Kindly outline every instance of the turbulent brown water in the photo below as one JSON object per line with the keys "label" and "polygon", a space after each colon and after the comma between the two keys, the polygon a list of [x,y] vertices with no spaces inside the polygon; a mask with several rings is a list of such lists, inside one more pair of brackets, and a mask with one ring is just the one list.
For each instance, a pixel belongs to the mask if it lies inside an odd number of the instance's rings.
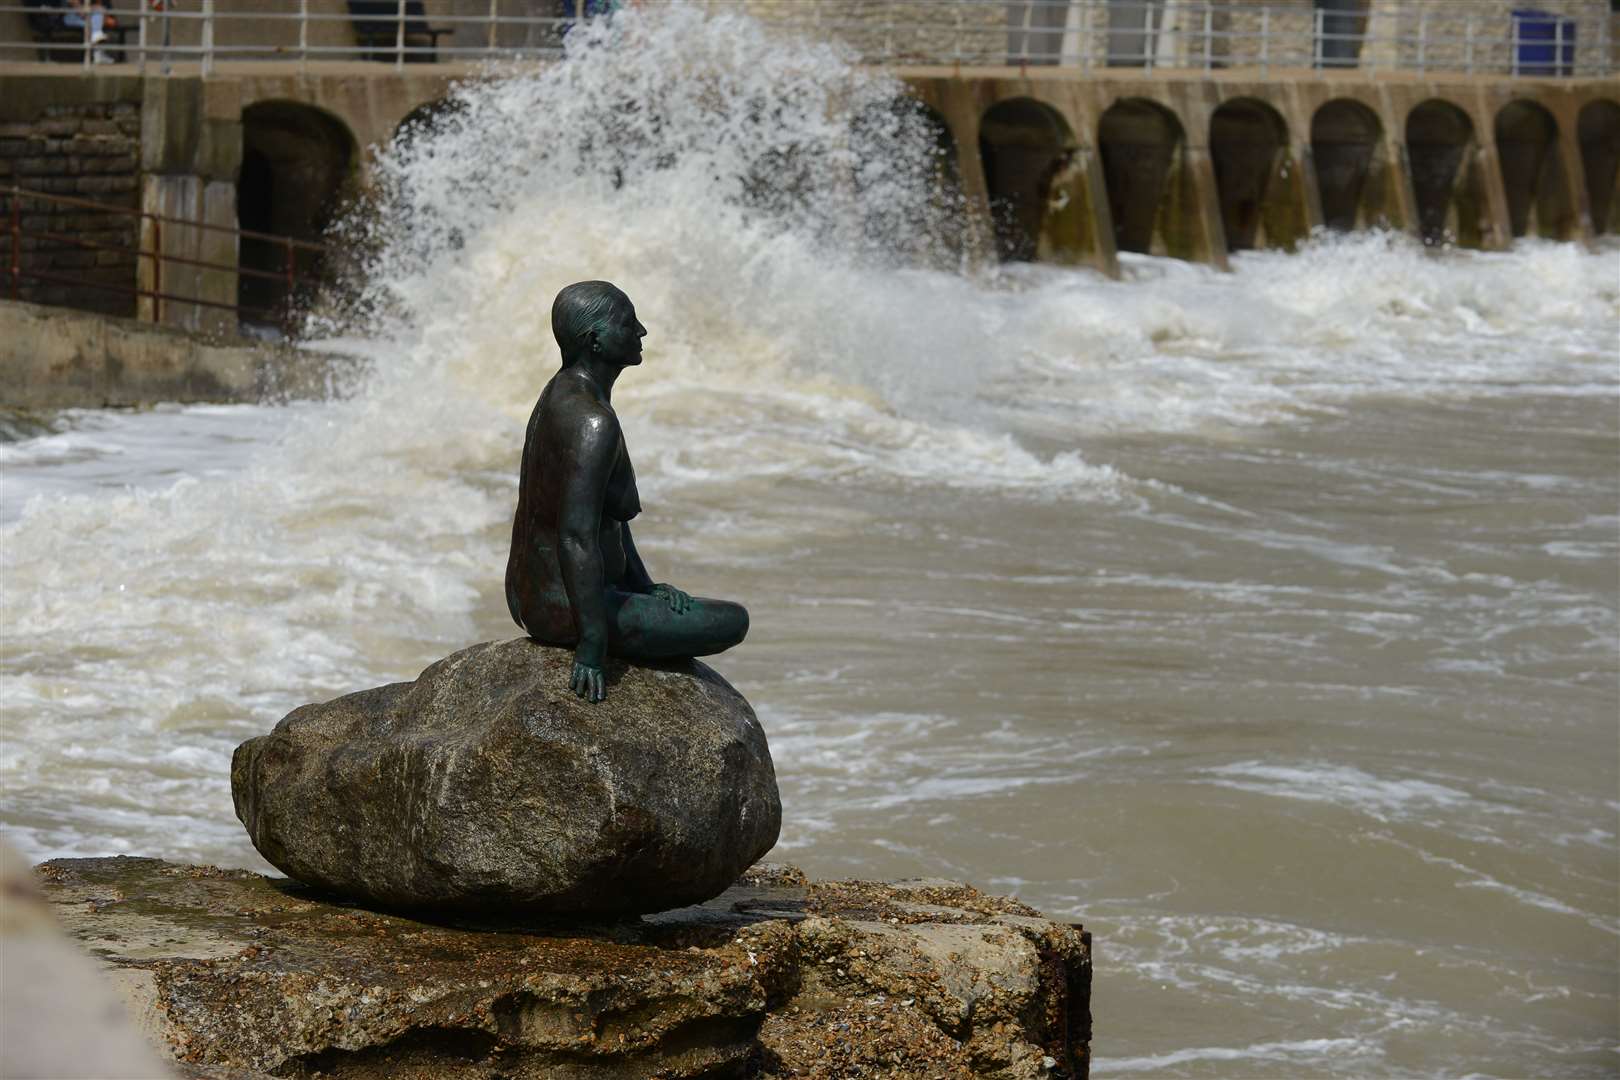
{"label": "turbulent brown water", "polygon": [[[847,129],[838,108],[864,108],[893,89],[858,75],[834,52],[772,42],[752,26],[678,10],[646,17],[547,73],[469,90],[468,122],[395,163],[396,196],[421,226],[386,242],[373,297],[421,312],[405,331],[339,343],[376,361],[350,398],[325,404],[68,413],[1,443],[3,834],[35,857],[126,852],[261,867],[230,811],[229,751],[300,702],[403,677],[464,643],[512,634],[500,588],[524,417],[554,362],[545,306],[568,280],[602,275],[628,289],[650,330],[646,364],[622,378],[616,400],[648,505],[636,535],[655,577],[750,605],[751,638],[714,664],[754,701],[773,743],[787,818],[776,856],[823,876],[946,875],[1019,896],[1096,934],[1096,1075],[1611,1075],[1620,1069],[1620,783],[1620,249],[1526,244],[1507,254],[1429,253],[1387,236],[1319,241],[1298,255],[1240,255],[1233,273],[1130,257],[1123,281],[1039,267],[990,275],[893,266],[840,233],[837,185],[809,170],[790,207],[758,205],[760,167]],[[557,137],[590,129],[593,87],[666,103],[661,118],[604,171],[601,148]],[[716,85],[777,104],[778,141],[757,144],[758,118],[713,114]],[[904,210],[920,171],[901,130],[887,197]],[[655,83],[666,51],[711,74],[697,92]]]}

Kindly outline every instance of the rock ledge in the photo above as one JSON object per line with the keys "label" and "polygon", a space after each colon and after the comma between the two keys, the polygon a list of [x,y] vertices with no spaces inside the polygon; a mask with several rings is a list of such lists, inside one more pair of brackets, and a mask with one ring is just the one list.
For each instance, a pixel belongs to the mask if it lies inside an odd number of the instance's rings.
{"label": "rock ledge", "polygon": [[1091,940],[1079,927],[1049,921],[1027,906],[946,881],[811,883],[794,868],[760,865],[708,903],[618,924],[590,926],[442,925],[333,904],[301,884],[245,872],[122,857],[51,861],[38,867],[43,893],[70,934],[105,964],[149,1033],[195,1076],[255,1080],[268,1076],[341,1080],[596,1080],[659,1077],[990,1077],[1014,1080],[1085,1077],[1089,1067]]}

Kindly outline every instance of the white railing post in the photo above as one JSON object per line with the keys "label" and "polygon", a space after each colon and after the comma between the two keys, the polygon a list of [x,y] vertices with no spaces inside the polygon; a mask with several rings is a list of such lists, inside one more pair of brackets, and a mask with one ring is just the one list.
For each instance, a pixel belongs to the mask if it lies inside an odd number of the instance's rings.
{"label": "white railing post", "polygon": [[1209,0],[1205,0],[1203,7],[1203,33],[1204,55],[1204,71],[1212,70],[1212,50],[1213,10]]}
{"label": "white railing post", "polygon": [[396,11],[395,60],[396,71],[402,70],[404,59],[406,0],[397,0]]}
{"label": "white railing post", "polygon": [[1417,68],[1420,73],[1425,73],[1427,69],[1427,46],[1429,9],[1424,9],[1420,12],[1418,28],[1418,39]]}
{"label": "white railing post", "polygon": [[139,67],[140,75],[145,76],[147,68],[148,14],[145,4],[143,2],[139,18],[138,33]]}
{"label": "white railing post", "polygon": [[215,6],[215,0],[203,0],[202,53],[201,71],[204,76],[209,76],[213,73],[214,63],[215,26],[214,22]]}
{"label": "white railing post", "polygon": [[1520,74],[1519,66],[1520,62],[1520,28],[1521,24],[1519,19],[1515,18],[1512,21],[1512,32],[1510,42],[1510,74],[1516,76]]}
{"label": "white railing post", "polygon": [[92,53],[93,49],[90,13],[85,11],[81,13],[82,23],[81,39],[83,43],[83,48],[81,64],[85,70],[89,70],[93,61]]}
{"label": "white railing post", "polygon": [[1152,70],[1155,65],[1157,49],[1157,37],[1155,29],[1155,6],[1153,0],[1148,0],[1145,11],[1142,65],[1145,70]]}
{"label": "white railing post", "polygon": [[309,0],[299,0],[299,58],[300,72],[307,71],[308,34],[309,30],[308,19],[309,11],[308,4]]}
{"label": "white railing post", "polygon": [[1475,68],[1475,42],[1477,23],[1477,14],[1471,11],[1466,21],[1465,28],[1465,72],[1473,75]]}
{"label": "white railing post", "polygon": [[1325,9],[1318,8],[1313,11],[1314,28],[1313,33],[1313,42],[1314,64],[1317,69],[1321,70],[1327,67],[1329,49],[1325,40]]}
{"label": "white railing post", "polygon": [[1561,77],[1565,74],[1563,66],[1563,42],[1564,20],[1562,16],[1554,15],[1554,22],[1555,32],[1554,43],[1555,47],[1551,74],[1555,77]]}
{"label": "white railing post", "polygon": [[1080,68],[1082,72],[1089,72],[1093,64],[1093,53],[1096,37],[1094,9],[1089,6],[1083,6],[1079,13],[1079,34],[1078,45]]}
{"label": "white railing post", "polygon": [[1269,74],[1270,11],[1270,6],[1264,6],[1261,11],[1260,52],[1259,57],[1262,74]]}
{"label": "white railing post", "polygon": [[1612,15],[1605,16],[1600,14],[1598,35],[1599,43],[1599,65],[1598,74],[1605,77],[1609,76],[1612,71],[1612,46],[1610,34],[1610,23]]}
{"label": "white railing post", "polygon": [[172,70],[172,58],[171,54],[172,36],[172,26],[170,16],[170,4],[165,4],[162,17],[163,31],[163,49],[162,72],[164,76],[170,75]]}

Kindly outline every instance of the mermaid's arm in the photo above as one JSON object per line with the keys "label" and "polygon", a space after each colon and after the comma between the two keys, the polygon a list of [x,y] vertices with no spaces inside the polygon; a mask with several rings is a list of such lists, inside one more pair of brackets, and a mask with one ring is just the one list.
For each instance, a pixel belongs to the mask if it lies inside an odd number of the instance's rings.
{"label": "mermaid's arm", "polygon": [[599,672],[606,660],[609,632],[600,532],[605,491],[620,439],[617,424],[611,413],[592,412],[580,418],[574,445],[575,459],[564,488],[559,526],[559,556],[560,570],[578,636],[575,663]]}

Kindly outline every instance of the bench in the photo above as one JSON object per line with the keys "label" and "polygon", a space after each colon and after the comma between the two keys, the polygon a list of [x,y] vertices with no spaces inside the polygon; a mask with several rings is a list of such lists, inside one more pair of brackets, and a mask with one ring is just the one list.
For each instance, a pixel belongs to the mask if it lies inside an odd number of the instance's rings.
{"label": "bench", "polygon": [[[63,22],[63,18],[70,10],[64,0],[23,0],[28,25],[39,51],[40,61],[80,62],[83,58],[83,50],[88,31],[83,27],[70,27]],[[103,30],[108,40],[98,47],[107,49],[122,61],[122,48],[125,42],[126,29],[118,24],[111,8],[107,7]],[[80,46],[76,50],[59,46]]]}
{"label": "bench", "polygon": [[[367,59],[384,60],[392,59],[399,32],[399,0],[347,0],[357,43],[367,50]],[[432,51],[425,53],[405,53],[405,61],[437,62],[438,38],[453,33],[452,28],[435,28],[428,25],[422,0],[405,0],[404,41],[408,47],[426,38]]]}

